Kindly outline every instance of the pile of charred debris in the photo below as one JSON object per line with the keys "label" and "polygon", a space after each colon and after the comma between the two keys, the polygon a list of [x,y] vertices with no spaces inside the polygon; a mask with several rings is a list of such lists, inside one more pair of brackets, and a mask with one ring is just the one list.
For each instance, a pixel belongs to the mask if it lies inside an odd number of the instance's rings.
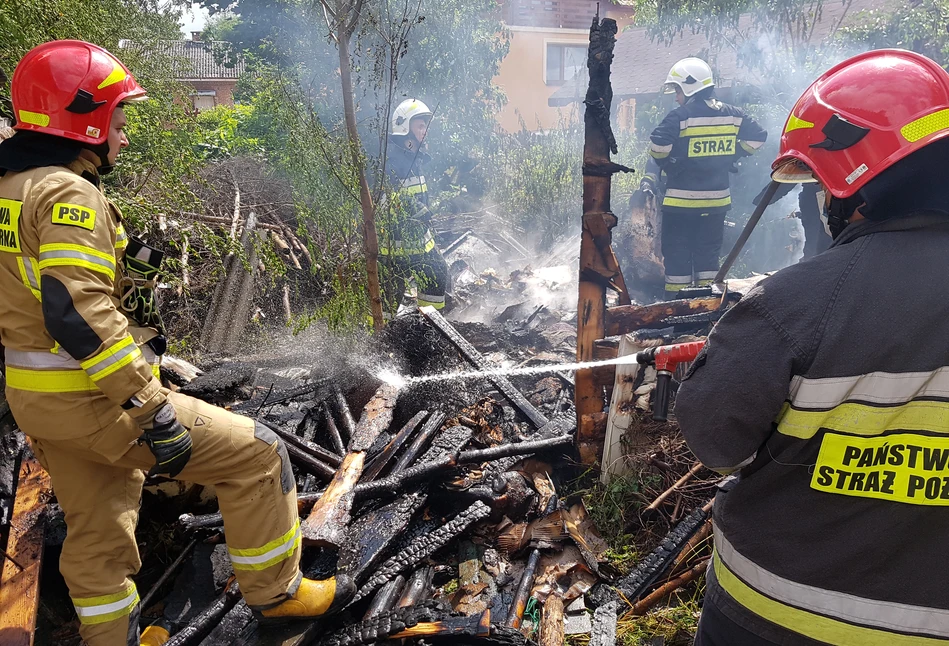
{"label": "pile of charred debris", "polygon": [[[572,359],[574,340],[557,329],[554,313],[538,328],[535,316],[497,324],[453,323],[430,311],[398,317],[369,350],[384,360],[377,366],[339,364],[331,371],[277,361],[210,361],[200,369],[171,359],[163,368],[163,377],[178,390],[267,423],[285,442],[296,477],[304,544],[302,565],[306,576],[319,579],[344,571],[357,581],[358,595],[344,612],[324,621],[300,622],[281,627],[259,626],[242,600],[227,557],[222,521],[211,489],[154,477],[147,482],[138,534],[143,566],[136,580],[142,597],[142,626],[161,621],[172,630],[171,646],[226,644],[455,644],[615,644],[618,628],[701,576],[708,559],[709,508],[714,479],[695,464],[672,424],[653,424],[644,410],[637,418],[640,430],[656,440],[648,451],[635,457],[642,508],[605,534],[630,536],[639,557],[622,573],[609,559],[618,547],[603,540],[576,484],[599,475],[576,461],[572,374],[431,381],[398,389],[377,378],[385,366],[406,377],[493,367],[504,358],[510,366]],[[78,625],[56,565],[66,526],[45,481],[32,482],[38,472],[16,431],[7,429],[0,489],[0,505],[8,531],[1,595],[14,589],[33,609],[37,644],[79,645]],[[11,482],[18,468],[21,486],[35,489],[28,497]],[[14,622],[0,609],[0,631]]]}

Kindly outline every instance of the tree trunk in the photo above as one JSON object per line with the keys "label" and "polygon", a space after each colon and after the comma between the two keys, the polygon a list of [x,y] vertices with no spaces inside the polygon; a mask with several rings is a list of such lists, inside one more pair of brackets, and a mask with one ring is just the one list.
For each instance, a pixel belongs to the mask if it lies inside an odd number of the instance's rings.
{"label": "tree trunk", "polygon": [[[350,47],[351,32],[345,27],[341,27],[338,31],[337,35],[345,119],[348,133],[353,164],[358,176],[360,191],[360,199],[363,216],[363,236],[367,273],[367,284],[374,329],[378,332],[384,325],[378,266],[378,240],[374,217],[375,209],[365,171],[365,166],[360,154],[362,149],[360,137],[357,128],[351,70]],[[356,24],[359,15],[354,15],[351,23]]]}

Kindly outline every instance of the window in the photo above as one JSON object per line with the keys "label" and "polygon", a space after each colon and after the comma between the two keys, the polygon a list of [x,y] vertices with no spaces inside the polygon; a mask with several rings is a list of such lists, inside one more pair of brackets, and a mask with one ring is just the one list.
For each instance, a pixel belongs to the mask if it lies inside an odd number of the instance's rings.
{"label": "window", "polygon": [[545,79],[547,84],[561,84],[572,79],[585,69],[587,56],[587,45],[547,44]]}
{"label": "window", "polygon": [[216,91],[212,90],[198,90],[196,93],[192,94],[193,106],[196,111],[201,111],[215,107],[216,103]]}

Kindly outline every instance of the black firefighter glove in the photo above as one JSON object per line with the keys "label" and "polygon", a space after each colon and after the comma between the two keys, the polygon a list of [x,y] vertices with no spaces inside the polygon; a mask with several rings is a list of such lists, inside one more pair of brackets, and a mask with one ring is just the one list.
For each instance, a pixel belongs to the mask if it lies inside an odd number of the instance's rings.
{"label": "black firefighter glove", "polygon": [[141,439],[149,448],[156,459],[156,463],[147,475],[166,474],[173,478],[178,475],[189,461],[192,451],[192,439],[188,430],[178,421],[174,407],[169,401],[158,408],[151,420],[141,422],[143,432]]}

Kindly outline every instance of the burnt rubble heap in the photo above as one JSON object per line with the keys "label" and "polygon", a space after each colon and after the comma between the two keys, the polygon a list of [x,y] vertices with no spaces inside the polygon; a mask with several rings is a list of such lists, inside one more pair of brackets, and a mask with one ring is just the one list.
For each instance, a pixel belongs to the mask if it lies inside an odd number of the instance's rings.
{"label": "burnt rubble heap", "polygon": [[[357,581],[358,594],[346,610],[326,621],[300,622],[277,628],[259,626],[242,600],[226,554],[226,538],[211,490],[158,477],[147,482],[138,534],[144,565],[136,580],[142,597],[142,626],[161,621],[173,633],[171,644],[368,644],[412,637],[420,643],[531,643],[519,629],[530,594],[542,580],[549,581],[542,596],[557,595],[568,605],[597,583],[598,555],[587,550],[582,554],[566,529],[567,515],[579,502],[558,500],[557,467],[572,457],[575,427],[570,380],[564,376],[468,381],[434,381],[400,390],[382,382],[364,366],[340,366],[332,375],[298,368],[263,369],[252,360],[219,362],[190,373],[172,361],[164,376],[180,391],[266,423],[285,442],[296,480],[304,544],[301,563],[307,577],[322,578],[343,571]],[[436,313],[400,316],[374,344],[373,352],[406,376],[467,369],[491,362]],[[53,503],[45,511],[48,531],[36,643],[79,644],[78,627],[55,562],[63,537],[61,514]],[[503,350],[521,363],[541,354],[547,361],[569,357],[569,345],[523,330],[491,338],[486,326],[471,323],[462,325],[489,354]]]}

